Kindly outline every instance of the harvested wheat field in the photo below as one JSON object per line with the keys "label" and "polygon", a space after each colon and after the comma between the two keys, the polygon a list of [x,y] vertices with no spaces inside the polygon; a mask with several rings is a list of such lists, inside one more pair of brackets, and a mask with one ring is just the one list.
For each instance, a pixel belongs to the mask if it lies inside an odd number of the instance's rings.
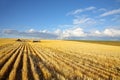
{"label": "harvested wheat field", "polygon": [[120,80],[120,46],[118,46],[119,43],[120,45],[120,42],[117,43],[117,46],[115,44],[113,45],[100,44],[96,43],[80,41],[73,41],[53,40],[42,40],[39,42],[34,42],[25,40],[23,41],[17,41],[14,39],[0,39],[0,80]]}

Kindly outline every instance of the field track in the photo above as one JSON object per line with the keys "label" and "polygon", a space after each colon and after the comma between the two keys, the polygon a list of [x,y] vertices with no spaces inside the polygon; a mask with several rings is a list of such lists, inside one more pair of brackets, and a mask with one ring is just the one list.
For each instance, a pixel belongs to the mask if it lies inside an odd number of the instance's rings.
{"label": "field track", "polygon": [[[105,60],[105,58],[97,57],[94,55],[80,54],[76,52],[72,53],[73,52],[69,51],[66,52],[59,49],[55,49],[38,44],[31,43],[25,42],[16,42],[12,44],[10,44],[6,47],[4,47],[0,49],[0,80],[120,80],[120,59],[118,58],[113,59],[109,60],[103,64],[103,63]],[[98,60],[103,59],[100,61]]]}

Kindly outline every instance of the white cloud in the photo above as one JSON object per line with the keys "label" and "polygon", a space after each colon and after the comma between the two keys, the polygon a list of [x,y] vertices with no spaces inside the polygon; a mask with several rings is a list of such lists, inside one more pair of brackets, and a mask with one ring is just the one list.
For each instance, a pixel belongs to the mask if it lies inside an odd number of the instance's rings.
{"label": "white cloud", "polygon": [[105,38],[114,39],[118,39],[116,40],[120,39],[120,29],[111,28],[107,28],[101,31],[97,30],[86,32],[85,32],[83,28],[77,27],[72,26],[74,27],[63,30],[57,29],[54,31],[37,31],[33,32],[32,28],[31,30],[27,30],[31,32],[24,32],[26,31],[20,32],[16,30],[6,29],[8,30],[3,30],[2,36],[4,34],[10,35],[14,35],[19,37],[23,36],[22,37],[34,38],[47,39],[75,39],[73,38],[82,39],[82,38],[86,39],[84,38],[89,39],[94,39],[99,38],[104,40]]}
{"label": "white cloud", "polygon": [[30,29],[26,32],[31,33],[37,32],[33,29]]}
{"label": "white cloud", "polygon": [[100,36],[101,33],[98,29],[97,31],[96,29],[95,34],[99,34]]}
{"label": "white cloud", "polygon": [[85,25],[89,26],[95,24],[96,24],[96,20],[93,19],[88,17],[85,17],[81,18],[77,18],[73,20],[73,24],[78,25]]}
{"label": "white cloud", "polygon": [[79,27],[77,28],[73,28],[64,30],[62,34],[63,38],[76,37],[85,37],[86,35],[83,30],[83,29]]}
{"label": "white cloud", "polygon": [[119,29],[107,28],[102,31],[96,30],[89,33],[88,36],[101,37],[120,37],[120,30]]}
{"label": "white cloud", "polygon": [[120,30],[116,29],[111,29],[113,28],[109,29],[105,29],[103,33],[105,36],[114,37],[120,37]]}
{"label": "white cloud", "polygon": [[97,10],[99,11],[108,11],[104,8],[100,8],[100,9]]}
{"label": "white cloud", "polygon": [[50,33],[46,30],[40,30],[42,31],[38,31],[44,33]]}
{"label": "white cloud", "polygon": [[94,30],[96,31],[92,31],[87,35],[90,36],[95,36],[99,37],[104,36],[101,34],[103,33],[98,30]]}
{"label": "white cloud", "polygon": [[76,28],[71,29],[73,28],[70,29],[67,29],[62,32],[61,33],[63,40],[65,38],[69,38],[74,37],[72,38],[76,37],[81,38],[85,38],[90,37],[88,38],[92,37],[96,38],[101,37],[101,39],[108,38],[119,38],[120,36],[120,30],[111,28],[105,29],[102,31],[97,30],[89,32],[83,32],[85,31],[81,28],[80,27]]}
{"label": "white cloud", "polygon": [[82,24],[87,22],[91,19],[89,18],[84,18],[80,19],[75,19],[73,20],[73,24]]}
{"label": "white cloud", "polygon": [[56,34],[61,34],[62,31],[59,29],[57,29],[53,32]]}
{"label": "white cloud", "polygon": [[118,9],[112,10],[104,13],[99,16],[102,17],[103,17],[116,14],[120,14],[120,8]]}
{"label": "white cloud", "polygon": [[89,7],[84,9],[84,11],[88,11],[96,9],[96,7],[91,6]]}
{"label": "white cloud", "polygon": [[72,11],[66,14],[69,15],[73,15],[81,13],[86,11],[90,11],[96,9],[96,7],[91,6],[83,9],[79,9]]}
{"label": "white cloud", "polygon": [[77,14],[83,12],[85,10],[79,9],[76,10],[70,14]]}

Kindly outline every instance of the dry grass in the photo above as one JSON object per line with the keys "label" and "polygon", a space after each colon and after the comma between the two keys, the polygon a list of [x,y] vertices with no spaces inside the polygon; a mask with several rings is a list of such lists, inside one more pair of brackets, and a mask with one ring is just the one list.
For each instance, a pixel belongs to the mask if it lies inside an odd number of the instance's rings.
{"label": "dry grass", "polygon": [[[13,42],[15,43],[10,46],[8,46],[5,50],[4,48],[0,49],[0,65],[0,79],[4,79],[4,80],[8,79],[9,80],[13,79],[30,80],[56,80],[119,80],[120,78],[120,47],[118,46],[107,45],[101,44],[96,44],[85,42],[70,41],[54,40],[43,40],[40,42],[32,43],[34,42],[16,42],[9,40],[8,39],[8,43],[5,42],[7,41],[3,41],[2,46],[9,44],[11,44]],[[12,42],[10,43],[9,41],[10,41]],[[19,73],[17,72],[20,71]],[[8,52],[7,50],[8,48]]]}
{"label": "dry grass", "polygon": [[15,39],[10,39],[4,38],[0,38],[0,46],[11,43],[15,42]]}

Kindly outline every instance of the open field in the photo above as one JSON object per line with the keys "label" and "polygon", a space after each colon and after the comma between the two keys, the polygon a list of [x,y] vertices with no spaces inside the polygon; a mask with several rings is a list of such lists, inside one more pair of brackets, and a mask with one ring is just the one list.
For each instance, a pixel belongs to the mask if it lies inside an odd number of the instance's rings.
{"label": "open field", "polygon": [[68,40],[71,41],[84,42],[91,43],[102,44],[107,45],[120,46],[120,41],[104,41],[98,40],[100,41],[90,40]]}
{"label": "open field", "polygon": [[0,80],[120,80],[120,46],[114,44],[116,43],[112,42],[110,43],[115,45],[105,45],[109,43],[105,42],[104,44],[98,44],[99,42],[96,43],[72,41],[52,40],[41,40],[41,42],[33,42],[35,43],[28,41],[15,41],[15,39],[9,39],[3,40],[5,39],[0,39]]}

